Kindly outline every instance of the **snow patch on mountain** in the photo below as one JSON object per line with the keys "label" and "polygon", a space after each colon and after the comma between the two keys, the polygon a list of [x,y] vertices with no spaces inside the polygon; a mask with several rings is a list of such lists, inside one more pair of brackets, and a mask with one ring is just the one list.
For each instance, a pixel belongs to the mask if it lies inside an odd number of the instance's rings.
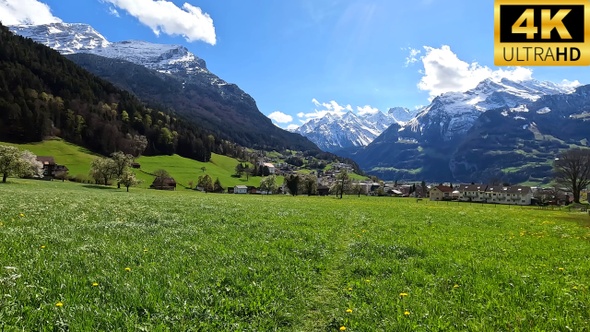
{"label": "snow patch on mountain", "polygon": [[26,38],[29,38],[36,42],[43,44],[58,51],[63,54],[72,54],[91,50],[100,47],[108,47],[111,43],[103,36],[89,25],[76,23],[52,23],[40,25],[18,25],[9,27],[11,31]]}

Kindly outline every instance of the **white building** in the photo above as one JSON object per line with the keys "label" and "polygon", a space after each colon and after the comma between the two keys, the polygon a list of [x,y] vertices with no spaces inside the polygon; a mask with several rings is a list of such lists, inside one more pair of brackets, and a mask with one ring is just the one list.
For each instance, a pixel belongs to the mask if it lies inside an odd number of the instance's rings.
{"label": "white building", "polygon": [[460,201],[473,202],[481,202],[485,200],[486,196],[485,192],[488,186],[484,184],[471,184],[469,185],[463,184],[458,187],[460,193],[459,198]]}
{"label": "white building", "polygon": [[504,204],[517,205],[530,205],[533,195],[531,188],[527,186],[507,186],[497,185],[499,186],[489,185],[485,193],[485,201],[488,203]]}
{"label": "white building", "polygon": [[247,190],[248,190],[247,186],[243,185],[238,185],[234,186],[234,194],[247,194]]}
{"label": "white building", "polygon": [[269,171],[269,174],[275,174],[275,170],[276,170],[275,166],[271,163],[263,163],[262,165],[263,167],[267,167]]}

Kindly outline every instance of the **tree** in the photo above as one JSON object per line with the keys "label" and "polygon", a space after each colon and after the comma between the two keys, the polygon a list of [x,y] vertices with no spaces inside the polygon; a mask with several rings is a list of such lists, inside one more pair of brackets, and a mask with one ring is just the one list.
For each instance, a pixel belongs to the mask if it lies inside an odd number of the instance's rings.
{"label": "tree", "polygon": [[43,164],[37,160],[37,156],[31,152],[26,150],[21,153],[20,160],[20,166],[19,175],[23,177],[43,177]]}
{"label": "tree", "polygon": [[108,185],[108,181],[113,178],[116,166],[113,160],[109,158],[97,158],[92,161],[91,164],[90,174],[93,179],[98,183],[102,180],[104,185]]}
{"label": "tree", "polygon": [[124,170],[123,174],[119,177],[118,182],[118,183],[123,184],[126,188],[127,192],[129,192],[129,187],[137,184],[141,182],[136,178],[136,177],[135,173],[128,168]]}
{"label": "tree", "polygon": [[54,178],[62,180],[63,183],[65,180],[68,176],[68,170],[66,169],[62,170],[59,170],[55,172]]}
{"label": "tree", "polygon": [[270,171],[269,167],[265,165],[265,166],[262,167],[261,171],[261,175],[266,177],[270,175]]}
{"label": "tree", "polygon": [[5,183],[8,176],[12,175],[23,176],[42,175],[42,164],[37,161],[35,155],[28,151],[24,151],[21,153],[18,148],[9,146],[0,145],[0,172],[2,175],[2,182]]}
{"label": "tree", "polygon": [[204,174],[205,170],[206,172],[206,167],[204,166],[200,168]]}
{"label": "tree", "polygon": [[152,174],[155,176],[161,178],[169,178],[171,177],[169,173],[166,170],[162,169],[158,169]]}
{"label": "tree", "polygon": [[348,173],[346,169],[344,169],[340,171],[340,172],[336,177],[337,180],[335,184],[336,184],[335,191],[336,196],[340,195],[341,200],[342,198],[343,193],[347,188],[347,184],[349,184],[350,180]]}
{"label": "tree", "polygon": [[557,158],[554,160],[553,169],[555,176],[556,182],[573,193],[573,199],[575,203],[580,203],[580,192],[590,184],[590,149],[573,148],[559,154]]}
{"label": "tree", "polygon": [[205,192],[210,192],[214,190],[213,182],[210,176],[206,174],[207,175],[201,176],[199,176],[197,186],[198,187],[203,188],[201,189]]}
{"label": "tree", "polygon": [[299,183],[300,179],[298,175],[293,174],[289,174],[291,175],[286,176],[284,180],[287,187],[292,196],[297,196],[299,188]]}
{"label": "tree", "polygon": [[235,173],[238,178],[242,178],[241,177],[244,171],[244,167],[243,167],[242,163],[238,163],[235,168]]}
{"label": "tree", "polygon": [[220,193],[224,191],[224,188],[223,188],[221,183],[219,179],[220,178],[216,178],[216,179],[213,185],[213,192],[218,193]]}
{"label": "tree", "polygon": [[264,177],[261,181],[260,186],[261,190],[265,191],[269,194],[273,193],[277,190],[276,177],[275,175],[269,175],[271,176]]}
{"label": "tree", "polygon": [[357,197],[361,197],[360,196],[363,191],[363,189],[359,181],[356,181],[352,186],[351,190],[353,194],[357,194]]}
{"label": "tree", "polygon": [[303,181],[301,181],[301,184],[303,188],[302,192],[306,193],[308,195],[313,195],[317,194],[317,184],[318,180],[316,176],[312,174],[309,174],[303,177]]}
{"label": "tree", "polygon": [[[134,157],[130,154],[126,154],[122,152],[118,151],[111,154],[111,158],[113,161],[113,176],[118,179],[122,177],[126,170],[127,171],[134,159]],[[117,184],[117,188],[120,188],[121,183],[118,180]]]}

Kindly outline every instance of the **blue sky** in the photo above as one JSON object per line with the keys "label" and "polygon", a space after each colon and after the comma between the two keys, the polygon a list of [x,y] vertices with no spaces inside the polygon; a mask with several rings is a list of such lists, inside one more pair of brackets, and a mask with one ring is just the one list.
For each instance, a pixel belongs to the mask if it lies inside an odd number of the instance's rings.
{"label": "blue sky", "polygon": [[548,80],[558,83],[588,83],[588,67],[534,67],[522,68],[494,67],[493,62],[493,1],[441,0],[396,1],[392,0],[146,0],[0,0],[0,19],[4,24],[28,23],[44,23],[55,21],[88,23],[112,42],[134,39],[167,44],[181,44],[206,61],[209,69],[226,81],[237,84],[255,99],[261,112],[270,117],[281,127],[299,125],[304,121],[331,112],[341,113],[351,110],[357,113],[383,111],[396,106],[412,108],[429,103],[429,99],[441,93],[468,89],[487,77]]}

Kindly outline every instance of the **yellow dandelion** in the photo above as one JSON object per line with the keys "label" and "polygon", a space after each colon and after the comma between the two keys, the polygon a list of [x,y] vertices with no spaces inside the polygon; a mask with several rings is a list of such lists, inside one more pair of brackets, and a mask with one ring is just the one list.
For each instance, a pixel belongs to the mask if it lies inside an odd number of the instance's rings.
{"label": "yellow dandelion", "polygon": [[92,285],[93,287],[97,287],[99,284],[97,282],[93,282]]}
{"label": "yellow dandelion", "polygon": [[131,268],[130,267],[126,267],[125,270],[125,271],[130,272],[131,270]]}
{"label": "yellow dandelion", "polygon": [[406,310],[405,312],[404,310],[404,315],[407,316],[411,315],[410,314],[410,312]]}
{"label": "yellow dandelion", "polygon": [[148,250],[147,248],[146,248],[145,247],[143,251],[144,253],[149,251]]}
{"label": "yellow dandelion", "polygon": [[398,295],[403,298],[404,297],[408,296],[408,293],[403,292]]}
{"label": "yellow dandelion", "polygon": [[342,326],[338,329],[341,331],[345,331],[346,329],[346,327],[344,326]]}
{"label": "yellow dandelion", "polygon": [[63,305],[64,304],[60,301],[59,301],[55,304],[57,308],[58,307],[62,307]]}
{"label": "yellow dandelion", "polygon": [[352,309],[347,309],[346,312],[348,313],[352,313]]}
{"label": "yellow dandelion", "polygon": [[348,289],[348,291],[352,291],[353,290],[350,286]]}
{"label": "yellow dandelion", "polygon": [[21,217],[25,217],[24,213],[20,213],[19,216]]}
{"label": "yellow dandelion", "polygon": [[573,290],[577,290],[579,288],[577,286],[573,286],[572,288]]}
{"label": "yellow dandelion", "polygon": [[370,282],[370,279],[366,279],[365,282]]}
{"label": "yellow dandelion", "polygon": [[45,249],[47,247],[45,245],[41,245],[40,247],[41,249]]}
{"label": "yellow dandelion", "polygon": [[563,267],[559,267],[558,270],[560,271],[564,271],[564,268]]}
{"label": "yellow dandelion", "polygon": [[452,287],[456,289],[457,288],[459,288],[459,286],[460,285],[456,284]]}

